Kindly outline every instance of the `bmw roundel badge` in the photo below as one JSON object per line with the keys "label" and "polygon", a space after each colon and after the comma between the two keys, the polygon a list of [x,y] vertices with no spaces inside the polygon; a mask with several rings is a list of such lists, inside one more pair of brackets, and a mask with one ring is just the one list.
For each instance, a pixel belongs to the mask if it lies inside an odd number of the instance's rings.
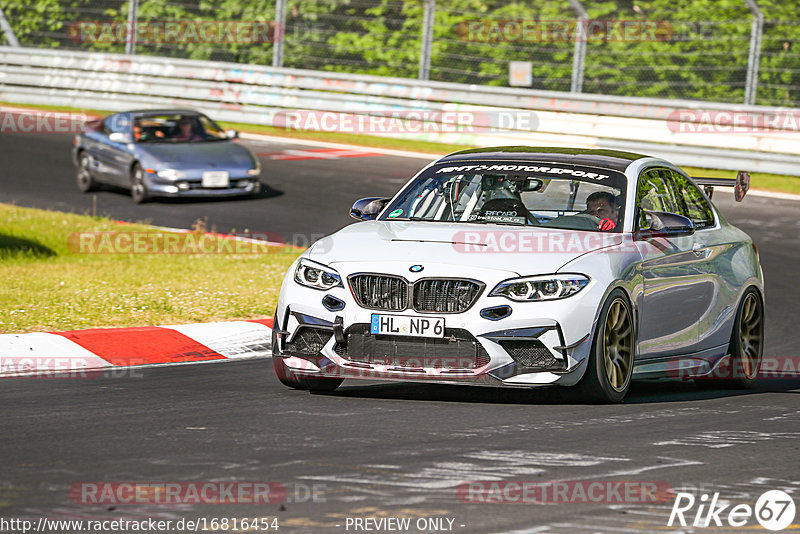
{"label": "bmw roundel badge", "polygon": [[412,265],[409,269],[410,272],[416,273],[420,272],[425,268],[421,265]]}

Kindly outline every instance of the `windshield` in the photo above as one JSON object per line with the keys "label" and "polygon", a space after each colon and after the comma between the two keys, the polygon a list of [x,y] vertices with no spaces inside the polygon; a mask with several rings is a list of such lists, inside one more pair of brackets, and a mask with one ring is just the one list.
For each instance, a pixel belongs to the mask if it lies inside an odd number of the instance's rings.
{"label": "windshield", "polygon": [[197,114],[164,114],[139,117],[134,120],[133,133],[134,141],[138,143],[150,143],[154,142],[173,143],[204,142],[225,140],[229,138],[216,123],[206,116]]}
{"label": "windshield", "polygon": [[626,178],[620,173],[604,169],[570,165],[549,166],[537,163],[519,165],[506,162],[453,167],[439,166],[428,170],[405,189],[397,200],[390,205],[381,220],[437,221],[546,227],[594,231],[621,232],[622,228]]}

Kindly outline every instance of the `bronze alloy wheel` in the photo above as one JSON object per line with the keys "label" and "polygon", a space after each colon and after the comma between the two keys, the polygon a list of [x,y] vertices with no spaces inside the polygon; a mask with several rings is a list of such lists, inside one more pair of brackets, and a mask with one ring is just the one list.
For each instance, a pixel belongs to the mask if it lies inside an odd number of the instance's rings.
{"label": "bronze alloy wheel", "polygon": [[632,350],[633,338],[631,317],[627,307],[621,298],[617,298],[610,305],[606,318],[603,339],[604,370],[609,384],[617,393],[625,390],[630,380],[632,360]]}
{"label": "bronze alloy wheel", "polygon": [[743,379],[754,380],[758,373],[761,363],[763,343],[763,323],[761,311],[761,304],[755,293],[751,291],[744,296],[738,326],[739,352],[733,356],[738,359]]}
{"label": "bronze alloy wheel", "polygon": [[612,403],[621,402],[629,390],[632,376],[635,341],[635,332],[632,309],[624,290],[616,289],[610,293],[600,311],[598,318],[586,371],[577,386],[577,390],[580,396],[591,402]]}
{"label": "bronze alloy wheel", "polygon": [[729,351],[731,359],[730,372],[730,377],[722,381],[723,385],[731,386],[737,388],[751,388],[755,385],[760,369],[762,361],[764,340],[764,321],[763,304],[756,289],[750,288],[745,293],[740,303],[732,333]]}
{"label": "bronze alloy wheel", "polygon": [[752,388],[755,384],[761,367],[764,342],[764,324],[763,303],[756,289],[750,288],[744,294],[738,307],[729,345],[730,365],[722,365],[709,375],[695,378],[695,383],[702,388],[715,388],[719,387],[736,388]]}

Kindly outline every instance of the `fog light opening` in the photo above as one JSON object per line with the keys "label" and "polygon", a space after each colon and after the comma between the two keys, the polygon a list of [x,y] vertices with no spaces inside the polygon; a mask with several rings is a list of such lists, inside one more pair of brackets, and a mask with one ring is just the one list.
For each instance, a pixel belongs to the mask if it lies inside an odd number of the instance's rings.
{"label": "fog light opening", "polygon": [[341,300],[337,298],[330,295],[326,295],[322,300],[323,306],[330,311],[339,311],[345,307],[345,303]]}
{"label": "fog light opening", "polygon": [[502,305],[498,306],[481,309],[480,313],[481,317],[490,320],[494,321],[502,319],[509,316],[512,312],[512,308],[507,305]]}

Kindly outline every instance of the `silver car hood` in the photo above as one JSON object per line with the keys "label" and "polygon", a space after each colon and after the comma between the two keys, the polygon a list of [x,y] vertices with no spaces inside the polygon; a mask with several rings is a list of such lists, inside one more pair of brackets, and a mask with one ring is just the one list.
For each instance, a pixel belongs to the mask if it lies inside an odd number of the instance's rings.
{"label": "silver car hood", "polygon": [[[315,243],[308,252],[309,259],[332,266],[341,265],[344,272],[353,272],[361,269],[358,264],[368,265],[372,268],[381,263],[396,264],[399,272],[407,272],[410,266],[416,264],[429,264],[448,265],[461,274],[471,269],[503,271],[520,275],[548,274],[556,272],[563,266],[578,257],[589,252],[622,243],[622,235],[594,232],[533,227],[521,227],[460,223],[389,221],[368,221],[353,224]],[[396,270],[387,265],[385,273]]]}
{"label": "silver car hood", "polygon": [[207,141],[203,142],[161,143],[141,143],[136,146],[140,151],[175,168],[191,168],[206,167],[210,168],[217,167],[223,168],[227,166],[242,167],[248,167],[253,165],[253,157],[247,148],[230,141]]}

